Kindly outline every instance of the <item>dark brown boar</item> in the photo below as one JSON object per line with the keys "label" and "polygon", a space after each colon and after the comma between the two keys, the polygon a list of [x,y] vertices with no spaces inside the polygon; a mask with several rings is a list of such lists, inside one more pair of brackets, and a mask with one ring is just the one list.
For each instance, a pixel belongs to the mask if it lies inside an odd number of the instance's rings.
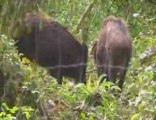
{"label": "dark brown boar", "polygon": [[23,21],[18,27],[18,33],[14,38],[16,41],[15,45],[16,45],[19,52],[24,54],[24,56],[31,60],[36,62],[40,65],[47,68],[52,76],[56,78],[57,78],[58,83],[61,84],[63,76],[74,78],[76,82],[81,82],[86,83],[86,67],[88,54],[88,50],[86,44],[84,43],[80,44],[73,36],[70,32],[69,32],[61,25],[57,22],[37,13],[27,13]]}
{"label": "dark brown boar", "polygon": [[104,74],[105,72],[106,76],[106,80],[110,80],[115,83],[117,82],[117,77],[119,77],[118,86],[122,89],[125,77],[127,70],[128,65],[131,57],[132,51],[132,45],[130,36],[129,31],[126,25],[122,19],[114,17],[115,16],[109,16],[103,23],[99,36],[98,40],[96,41],[95,42],[93,48],[92,53],[94,57],[94,61],[97,68],[98,75]]}

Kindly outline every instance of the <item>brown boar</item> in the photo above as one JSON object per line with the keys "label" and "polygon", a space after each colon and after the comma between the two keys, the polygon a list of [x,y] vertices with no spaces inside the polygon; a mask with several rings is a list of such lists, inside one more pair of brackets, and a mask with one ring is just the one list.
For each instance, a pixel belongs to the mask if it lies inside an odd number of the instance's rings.
{"label": "brown boar", "polygon": [[70,32],[69,32],[61,25],[57,22],[48,18],[47,18],[40,14],[36,13],[27,13],[20,27],[16,26],[20,29],[18,33],[14,38],[16,41],[15,45],[16,45],[19,52],[24,54],[24,56],[31,60],[36,62],[40,65],[47,68],[52,76],[56,78],[57,78],[58,83],[61,84],[63,76],[74,78],[76,82],[81,82],[86,83],[86,67],[88,54],[88,50],[86,44],[84,43],[80,44],[73,36]]}
{"label": "brown boar", "polygon": [[115,83],[117,82],[117,77],[119,78],[118,85],[121,89],[122,89],[125,77],[127,70],[128,65],[131,57],[132,51],[132,45],[130,36],[129,31],[123,20],[119,18],[113,17],[115,16],[110,16],[104,21],[100,32],[99,37],[97,41],[95,41],[92,52],[94,57],[94,61],[97,68],[98,75],[104,74],[105,72],[106,76],[106,80],[110,80]]}

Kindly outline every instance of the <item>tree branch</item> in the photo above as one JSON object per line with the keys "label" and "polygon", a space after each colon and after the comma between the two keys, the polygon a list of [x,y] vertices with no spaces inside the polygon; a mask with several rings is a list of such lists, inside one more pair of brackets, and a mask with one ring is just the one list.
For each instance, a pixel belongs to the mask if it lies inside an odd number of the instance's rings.
{"label": "tree branch", "polygon": [[81,28],[80,27],[82,24],[85,18],[89,13],[91,10],[93,6],[96,1],[97,0],[93,0],[87,7],[86,9],[80,18],[77,25],[76,29],[73,31],[77,31]]}

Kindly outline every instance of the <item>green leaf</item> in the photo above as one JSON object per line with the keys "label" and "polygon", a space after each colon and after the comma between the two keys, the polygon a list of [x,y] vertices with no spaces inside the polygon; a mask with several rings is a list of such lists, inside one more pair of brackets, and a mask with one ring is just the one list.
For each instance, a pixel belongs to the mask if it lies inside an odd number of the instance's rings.
{"label": "green leaf", "polygon": [[141,115],[139,113],[135,113],[137,114],[132,115],[131,120],[139,120],[139,119]]}

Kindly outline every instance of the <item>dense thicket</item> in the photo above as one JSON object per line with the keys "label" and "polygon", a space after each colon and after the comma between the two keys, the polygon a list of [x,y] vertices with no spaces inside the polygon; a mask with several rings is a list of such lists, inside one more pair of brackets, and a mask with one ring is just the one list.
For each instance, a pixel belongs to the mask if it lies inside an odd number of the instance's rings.
{"label": "dense thicket", "polygon": [[[156,8],[155,0],[143,0],[139,1],[133,0],[75,0],[43,0],[0,0],[0,77],[0,98],[0,119],[11,119],[15,118],[23,120],[46,119],[70,119],[93,120],[110,119],[108,120],[125,119],[137,120],[139,119],[152,120],[156,115],[156,81],[156,64],[155,60],[156,56]],[[46,70],[35,64],[32,64],[29,60],[25,58],[21,60],[11,37],[12,35],[17,34],[17,30],[13,29],[17,21],[21,21],[25,13],[34,11],[40,12],[55,19],[63,25],[77,38],[81,41],[86,42],[89,47],[89,52],[91,49],[90,43],[96,38],[103,20],[110,15],[114,15],[123,18],[127,23],[130,30],[130,33],[133,39],[133,49],[132,62],[131,60],[129,71],[125,80],[123,91],[119,97],[114,96],[111,89],[120,89],[111,82],[105,82],[99,85],[100,77],[99,80],[94,69],[92,56],[89,56],[87,79],[87,85],[81,84],[74,85],[69,82],[69,79],[65,78],[62,86],[58,86],[55,79],[48,75]]]}

